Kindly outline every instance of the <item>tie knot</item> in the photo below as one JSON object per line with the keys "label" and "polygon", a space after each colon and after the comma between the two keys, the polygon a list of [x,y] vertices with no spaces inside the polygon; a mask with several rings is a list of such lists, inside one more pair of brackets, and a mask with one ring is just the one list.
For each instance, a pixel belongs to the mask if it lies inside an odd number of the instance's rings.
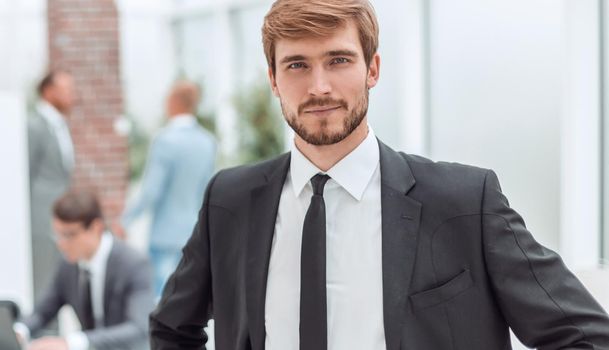
{"label": "tie knot", "polygon": [[313,189],[314,194],[323,196],[323,193],[324,187],[326,183],[330,178],[328,175],[318,174],[311,179],[311,182]]}

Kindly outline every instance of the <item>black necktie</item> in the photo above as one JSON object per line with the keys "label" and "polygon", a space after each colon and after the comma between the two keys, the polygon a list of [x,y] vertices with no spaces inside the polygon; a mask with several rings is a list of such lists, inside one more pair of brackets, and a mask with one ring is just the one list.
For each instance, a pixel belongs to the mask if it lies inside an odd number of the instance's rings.
{"label": "black necktie", "polygon": [[95,323],[92,305],[91,295],[91,291],[90,272],[88,269],[81,269],[80,272],[79,284],[80,298],[82,313],[81,325],[83,330],[90,330],[95,328]]}
{"label": "black necktie", "polygon": [[311,198],[311,202],[305,217],[303,228],[301,258],[301,281],[300,304],[300,350],[327,350],[327,320],[326,275],[326,221],[325,204],[323,196],[323,189],[330,176],[318,174],[311,179],[314,194]]}

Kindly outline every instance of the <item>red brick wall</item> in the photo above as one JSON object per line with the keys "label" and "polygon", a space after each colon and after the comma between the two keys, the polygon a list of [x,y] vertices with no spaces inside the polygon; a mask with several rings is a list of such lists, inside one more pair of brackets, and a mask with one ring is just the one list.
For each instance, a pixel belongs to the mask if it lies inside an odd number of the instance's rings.
{"label": "red brick wall", "polygon": [[113,129],[114,120],[123,113],[123,103],[120,76],[119,47],[119,20],[114,0],[48,0],[48,22],[50,67],[67,69],[74,75],[78,94],[78,102],[68,119],[75,147],[76,163],[74,187],[92,189],[97,192],[101,199],[107,219],[112,220],[121,213],[127,184],[127,141],[125,137],[117,135]]}

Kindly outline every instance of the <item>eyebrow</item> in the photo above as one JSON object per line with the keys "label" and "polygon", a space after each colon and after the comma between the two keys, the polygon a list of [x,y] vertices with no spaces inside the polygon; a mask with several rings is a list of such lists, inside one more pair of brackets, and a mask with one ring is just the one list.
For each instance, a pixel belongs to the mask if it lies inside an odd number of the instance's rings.
{"label": "eyebrow", "polygon": [[280,63],[283,64],[291,62],[305,60],[306,58],[305,56],[301,55],[290,55],[292,56],[287,56],[281,59]]}
{"label": "eyebrow", "polygon": [[[346,50],[332,50],[325,53],[324,56],[330,57],[341,56],[356,57],[357,53],[354,51],[344,49]],[[290,62],[306,60],[307,58],[306,56],[302,55],[291,55],[285,57],[280,60],[280,64],[285,64]]]}
{"label": "eyebrow", "polygon": [[357,55],[358,54],[354,51],[344,49],[346,50],[333,50],[326,53],[326,56],[332,56],[330,57],[337,56],[343,56],[356,57]]}

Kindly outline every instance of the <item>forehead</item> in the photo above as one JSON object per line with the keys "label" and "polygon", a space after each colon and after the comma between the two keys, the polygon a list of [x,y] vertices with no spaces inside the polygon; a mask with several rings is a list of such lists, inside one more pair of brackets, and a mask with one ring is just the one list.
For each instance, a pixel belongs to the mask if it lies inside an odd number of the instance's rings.
{"label": "forehead", "polygon": [[56,218],[53,219],[53,224],[54,224],[56,228],[63,230],[77,230],[85,227],[84,226],[81,222],[66,222]]}
{"label": "forehead", "polygon": [[58,73],[53,79],[53,85],[63,86],[72,84],[73,80],[72,76],[70,74],[64,73]]}
{"label": "forehead", "polygon": [[284,57],[297,55],[301,55],[305,57],[311,57],[324,56],[328,51],[343,50],[349,50],[362,55],[363,53],[357,28],[353,22],[349,21],[347,24],[338,28],[330,36],[311,36],[295,39],[287,38],[279,39],[275,44],[275,57],[277,62],[280,62]]}

